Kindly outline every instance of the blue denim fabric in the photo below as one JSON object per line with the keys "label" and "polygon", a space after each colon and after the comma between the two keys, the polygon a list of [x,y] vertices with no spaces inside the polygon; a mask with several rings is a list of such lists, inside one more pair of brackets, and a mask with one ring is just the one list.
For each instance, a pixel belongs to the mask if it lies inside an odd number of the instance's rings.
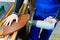
{"label": "blue denim fabric", "polygon": [[59,8],[60,8],[60,1],[56,0],[36,0],[36,5],[35,3],[36,11],[36,15],[39,15],[43,18],[45,18],[49,16],[55,17]]}
{"label": "blue denim fabric", "polygon": [[[43,20],[47,17],[50,16],[55,17],[57,13],[59,8],[60,8],[60,2],[57,0],[36,0],[35,8],[36,6],[35,14],[33,19],[36,20]],[[35,26],[31,26],[31,30],[30,35],[28,38],[28,40],[38,40],[39,33],[40,32],[40,28],[38,28]],[[49,40],[49,38],[53,30],[51,30],[43,29],[40,35],[40,39],[39,40]],[[55,26],[56,28],[56,25]]]}
{"label": "blue denim fabric", "polygon": [[[38,40],[39,35],[40,31],[41,28],[39,28],[35,26],[31,26],[30,37],[29,35],[28,40]],[[40,38],[39,40],[49,40],[49,38],[53,30],[48,29],[50,30],[44,29],[43,29],[41,33]],[[34,18],[32,19],[37,20],[44,20],[42,17],[34,15]],[[56,25],[55,26],[56,28]]]}

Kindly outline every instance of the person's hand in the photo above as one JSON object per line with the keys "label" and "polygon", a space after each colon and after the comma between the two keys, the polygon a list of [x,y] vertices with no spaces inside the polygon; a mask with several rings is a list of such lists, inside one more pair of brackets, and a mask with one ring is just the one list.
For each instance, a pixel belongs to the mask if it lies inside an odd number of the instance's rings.
{"label": "person's hand", "polygon": [[46,21],[54,23],[58,22],[56,20],[56,19],[50,16],[45,19],[43,20]]}
{"label": "person's hand", "polygon": [[18,21],[18,16],[15,14],[11,14],[11,15],[7,17],[4,21],[4,24],[2,24],[6,26],[9,25],[10,26],[14,19],[15,21],[16,19],[16,24]]}

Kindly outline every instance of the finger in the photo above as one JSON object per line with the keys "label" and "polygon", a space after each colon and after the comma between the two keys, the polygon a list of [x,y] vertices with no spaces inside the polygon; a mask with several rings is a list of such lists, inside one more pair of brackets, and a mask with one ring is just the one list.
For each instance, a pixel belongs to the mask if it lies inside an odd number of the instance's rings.
{"label": "finger", "polygon": [[6,21],[5,27],[6,26],[7,26],[9,22],[10,21]]}
{"label": "finger", "polygon": [[50,18],[48,17],[47,17],[46,20]]}
{"label": "finger", "polygon": [[58,22],[54,19],[51,19],[51,22],[56,22],[54,23]]}
{"label": "finger", "polygon": [[5,18],[4,21],[5,22],[7,18]]}
{"label": "finger", "polygon": [[8,18],[8,17],[4,19],[4,24],[2,25],[5,25]]}
{"label": "finger", "polygon": [[44,21],[47,21],[45,18]]}
{"label": "finger", "polygon": [[7,24],[6,23],[6,21],[5,21],[3,25]]}
{"label": "finger", "polygon": [[6,20],[4,24],[3,25],[7,26],[9,22],[9,20]]}
{"label": "finger", "polygon": [[48,17],[51,19],[54,17],[50,16]]}
{"label": "finger", "polygon": [[43,20],[48,21],[49,18],[47,17],[47,18]]}
{"label": "finger", "polygon": [[16,23],[18,23],[18,17],[16,17]]}
{"label": "finger", "polygon": [[9,25],[10,26],[13,20],[10,20]]}

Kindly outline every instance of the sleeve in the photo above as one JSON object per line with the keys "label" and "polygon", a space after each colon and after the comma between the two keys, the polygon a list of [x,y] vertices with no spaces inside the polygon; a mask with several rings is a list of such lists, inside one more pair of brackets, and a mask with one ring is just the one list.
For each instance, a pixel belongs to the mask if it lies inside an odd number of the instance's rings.
{"label": "sleeve", "polygon": [[18,13],[19,10],[22,5],[24,0],[16,0],[16,3],[14,12],[17,13]]}

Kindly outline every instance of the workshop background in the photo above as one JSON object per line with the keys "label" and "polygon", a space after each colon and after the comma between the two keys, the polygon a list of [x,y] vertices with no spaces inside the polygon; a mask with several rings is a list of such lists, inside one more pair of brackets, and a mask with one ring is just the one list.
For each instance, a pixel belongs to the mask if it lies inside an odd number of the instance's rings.
{"label": "workshop background", "polygon": [[[54,30],[50,38],[50,40],[60,40],[60,22],[58,22],[57,26]],[[14,1],[16,0],[0,0],[1,1],[7,2],[6,1],[8,2],[11,1],[15,2]],[[35,0],[32,0],[32,4],[33,6],[31,7],[34,7]]]}

